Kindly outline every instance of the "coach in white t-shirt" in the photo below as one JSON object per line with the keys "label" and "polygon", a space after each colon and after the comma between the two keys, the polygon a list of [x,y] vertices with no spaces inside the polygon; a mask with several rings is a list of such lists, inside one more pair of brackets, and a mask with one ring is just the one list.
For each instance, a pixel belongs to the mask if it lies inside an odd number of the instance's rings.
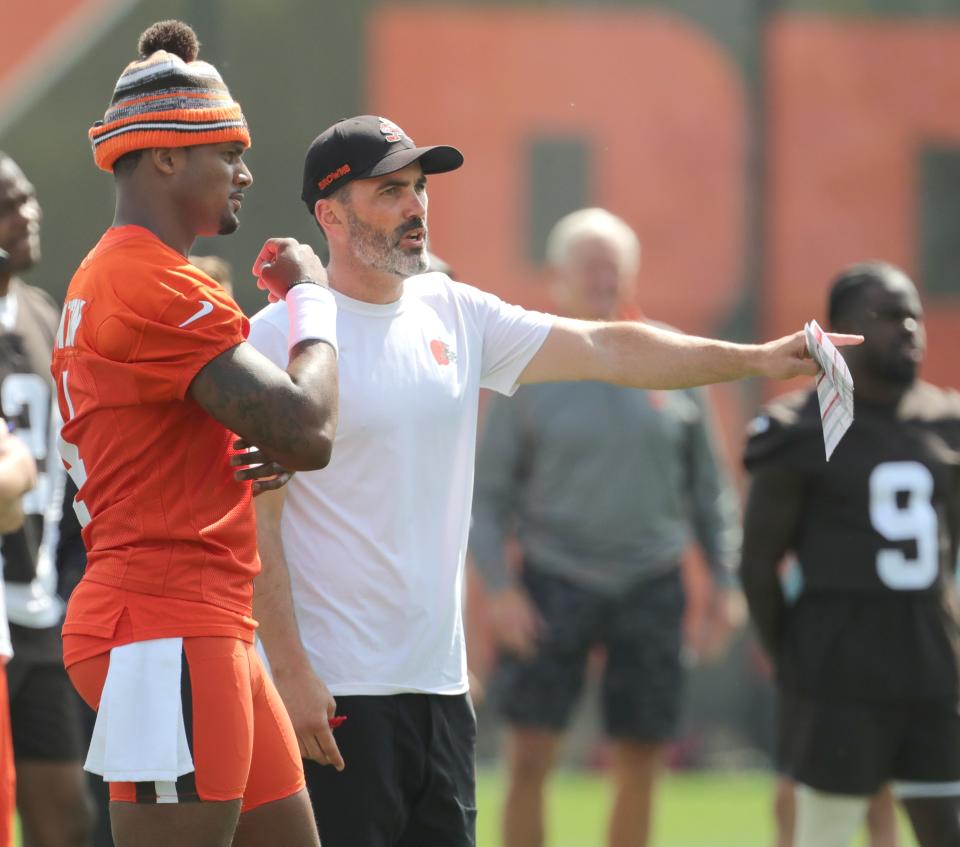
{"label": "coach in white t-shirt", "polygon": [[[398,126],[379,116],[362,116],[338,122],[317,137],[307,152],[302,196],[329,243],[328,279],[336,297],[340,379],[340,418],[331,462],[325,470],[298,474],[285,489],[259,496],[257,506],[263,572],[256,582],[255,612],[276,683],[298,734],[323,847],[464,847],[475,844],[474,719],[469,701],[461,606],[472,489],[479,388],[486,387],[510,395],[520,383],[589,379],[654,389],[678,388],[754,375],[785,377],[816,373],[801,332],[764,345],[739,345],[663,331],[648,324],[583,322],[526,311],[440,273],[427,273],[427,175],[451,171],[463,164],[462,154],[450,146],[417,147]],[[249,340],[279,366],[287,366],[287,306],[281,301],[254,317]],[[328,719],[336,713],[348,717],[333,737]]]}

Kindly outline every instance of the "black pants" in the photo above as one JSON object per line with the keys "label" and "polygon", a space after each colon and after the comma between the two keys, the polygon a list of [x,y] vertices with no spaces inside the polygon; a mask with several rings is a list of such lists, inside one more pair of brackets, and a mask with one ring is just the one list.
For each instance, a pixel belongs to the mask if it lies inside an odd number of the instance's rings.
{"label": "black pants", "polygon": [[334,732],[346,765],[342,773],[308,760],[304,762],[308,787],[323,847],[474,847],[476,818],[474,753],[476,730],[474,713],[468,695],[403,694],[386,696],[337,696],[338,712],[349,719]]}

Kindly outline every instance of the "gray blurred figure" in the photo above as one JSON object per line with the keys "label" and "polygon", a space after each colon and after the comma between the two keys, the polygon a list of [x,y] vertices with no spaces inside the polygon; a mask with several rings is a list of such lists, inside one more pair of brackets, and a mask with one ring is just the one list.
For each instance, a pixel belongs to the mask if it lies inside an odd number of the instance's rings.
{"label": "gray blurred figure", "polygon": [[[675,729],[681,702],[684,595],[680,561],[692,537],[696,539],[711,569],[706,639],[722,640],[732,629],[736,597],[732,568],[738,557],[740,537],[736,498],[716,458],[707,406],[701,390],[649,391],[587,381],[531,385],[514,397],[492,399],[478,454],[470,551],[491,595],[492,624],[503,654],[491,688],[507,724],[509,784],[503,821],[504,847],[538,847],[544,843],[544,788],[583,684],[588,655],[599,644],[607,651],[602,693],[605,730],[613,740],[615,797],[608,836],[611,847],[648,844],[653,793],[665,746]],[[585,320],[614,320],[630,311],[641,256],[638,238],[625,222],[601,208],[580,209],[557,222],[548,239],[547,256],[553,271],[553,297],[559,314]],[[504,544],[513,535],[523,552],[519,574],[509,567]]]}

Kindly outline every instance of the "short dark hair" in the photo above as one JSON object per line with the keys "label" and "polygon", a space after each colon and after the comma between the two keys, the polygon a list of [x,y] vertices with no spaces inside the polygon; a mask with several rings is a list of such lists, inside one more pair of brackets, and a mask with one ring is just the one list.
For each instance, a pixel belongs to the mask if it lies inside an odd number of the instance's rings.
{"label": "short dark hair", "polygon": [[141,159],[144,149],[137,149],[129,152],[117,158],[114,162],[112,168],[114,176],[127,176],[133,172],[136,168]]}
{"label": "short dark hair", "polygon": [[828,319],[831,326],[849,316],[860,300],[861,296],[869,287],[885,284],[892,276],[899,275],[906,276],[900,269],[889,263],[881,261],[868,261],[854,264],[843,270],[833,281],[830,288],[828,303]]}
{"label": "short dark hair", "polygon": [[[327,199],[336,199],[345,205],[350,206],[352,202],[352,184],[348,182],[338,187],[334,192],[329,195]],[[317,225],[323,239],[323,246],[328,252],[329,244],[323,227],[314,215],[314,220]]]}
{"label": "short dark hair", "polygon": [[335,199],[345,204],[349,205],[352,201],[352,184],[348,182],[347,184],[342,185],[329,195],[329,199]]}

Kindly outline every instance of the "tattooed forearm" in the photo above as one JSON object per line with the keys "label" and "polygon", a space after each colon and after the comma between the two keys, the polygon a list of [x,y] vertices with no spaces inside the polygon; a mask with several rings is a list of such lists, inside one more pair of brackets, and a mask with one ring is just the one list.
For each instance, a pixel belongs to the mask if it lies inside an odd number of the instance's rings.
{"label": "tattooed forearm", "polygon": [[338,407],[337,362],[332,348],[323,341],[304,342],[295,349],[287,372],[281,371],[248,344],[244,343],[224,352],[210,362],[198,373],[190,387],[190,395],[213,417],[278,463],[291,470],[305,470],[325,466],[329,461],[337,421]]}

